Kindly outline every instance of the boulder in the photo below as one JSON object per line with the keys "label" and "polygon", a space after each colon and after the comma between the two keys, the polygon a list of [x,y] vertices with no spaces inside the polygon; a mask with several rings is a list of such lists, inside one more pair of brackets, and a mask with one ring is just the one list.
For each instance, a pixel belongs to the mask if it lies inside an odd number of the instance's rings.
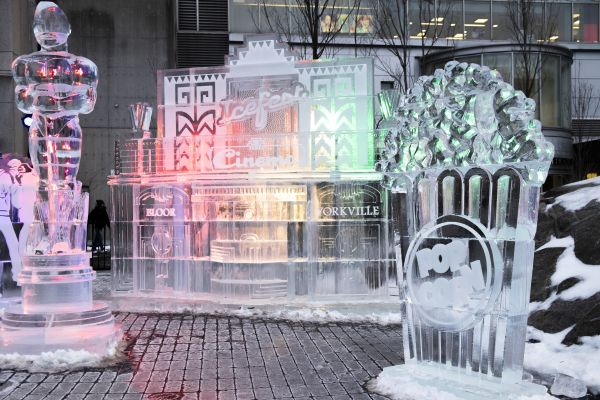
{"label": "boulder", "polygon": [[[579,337],[600,335],[600,282],[595,286],[599,290],[580,294],[579,298],[569,299],[561,298],[561,294],[579,283],[582,278],[578,276],[571,276],[563,280],[552,282],[552,275],[556,272],[558,260],[569,247],[573,246],[574,256],[588,268],[600,268],[600,177],[557,188],[543,194],[540,206],[539,220],[535,242],[538,249],[553,238],[559,239],[572,238],[573,240],[554,241],[554,246],[535,251],[531,296],[531,302],[546,302],[546,307],[535,307],[529,318],[529,325],[548,333],[555,333],[573,327],[563,340],[563,344],[568,345],[579,343]],[[573,259],[573,268],[582,266]],[[569,262],[563,264],[563,268],[570,268]],[[556,296],[553,301],[547,299]]]}

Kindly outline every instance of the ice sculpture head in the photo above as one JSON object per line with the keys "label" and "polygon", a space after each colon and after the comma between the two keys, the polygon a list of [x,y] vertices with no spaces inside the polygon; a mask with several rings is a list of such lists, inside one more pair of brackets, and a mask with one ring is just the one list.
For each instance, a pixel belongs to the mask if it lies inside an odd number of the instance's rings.
{"label": "ice sculpture head", "polygon": [[62,9],[52,2],[42,1],[37,5],[35,13],[33,27],[36,40],[44,51],[51,51],[66,50],[67,39],[71,32],[70,25],[66,16]]}
{"label": "ice sculpture head", "polygon": [[382,158],[377,168],[385,173],[408,173],[430,168],[441,168],[480,165],[502,165],[508,163],[527,163],[529,179],[544,182],[553,154],[553,146],[543,136],[540,122],[535,119],[535,102],[502,80],[499,73],[484,66],[451,61],[442,69],[436,70],[433,75],[420,77],[415,86],[398,101],[398,111],[394,114],[398,124],[386,132],[383,142]]}

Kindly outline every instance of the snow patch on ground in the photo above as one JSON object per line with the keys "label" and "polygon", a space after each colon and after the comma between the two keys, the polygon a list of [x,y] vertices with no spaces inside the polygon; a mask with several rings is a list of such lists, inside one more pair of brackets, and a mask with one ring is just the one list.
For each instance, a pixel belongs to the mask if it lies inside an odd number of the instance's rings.
{"label": "snow patch on ground", "polygon": [[337,306],[329,304],[320,308],[318,305],[310,306],[305,305],[289,306],[280,305],[274,306],[258,306],[252,307],[231,305],[227,306],[205,303],[197,304],[189,303],[179,304],[175,302],[161,303],[155,303],[141,299],[117,299],[113,298],[112,311],[167,314],[177,313],[201,315],[230,316],[242,318],[251,318],[284,320],[296,322],[326,323],[330,322],[363,323],[370,323],[382,325],[389,325],[400,324],[401,320],[400,308],[398,303],[356,304],[350,307],[346,305]]}
{"label": "snow patch on ground", "polygon": [[566,346],[561,343],[571,328],[555,334],[546,333],[532,327],[528,327],[528,338],[538,341],[540,343],[526,343],[524,364],[526,369],[542,375],[553,376],[558,373],[562,373],[583,381],[593,393],[600,393],[600,349],[600,336],[588,337],[581,338],[581,345]]}
{"label": "snow patch on ground", "polygon": [[[440,390],[433,385],[426,385],[416,380],[402,368],[401,365],[396,367],[386,367],[377,378],[369,382],[368,387],[370,391],[375,392],[388,397],[394,400],[420,400],[424,399],[447,400],[464,400],[452,393]],[[511,400],[547,400],[556,399],[555,397],[548,394],[542,395],[511,397]]]}
{"label": "snow patch on ground", "polygon": [[317,323],[330,322],[375,323],[381,325],[399,324],[401,321],[400,313],[387,312],[363,314],[347,312],[342,312],[335,310],[327,310],[315,308],[301,308],[299,309],[267,310],[247,309],[242,309],[231,312],[232,314],[241,317],[253,317],[279,319],[297,322],[315,322]]}
{"label": "snow patch on ground", "polygon": [[584,187],[576,190],[556,197],[554,203],[547,206],[546,211],[556,205],[562,206],[565,210],[574,212],[584,207],[593,201],[600,201],[600,179],[597,178],[584,181],[580,182],[587,185],[591,184],[594,186]]}
{"label": "snow patch on ground", "polygon": [[84,350],[58,350],[51,352],[45,352],[38,355],[24,355],[16,353],[8,354],[0,354],[0,364],[3,370],[14,370],[27,371],[31,373],[36,373],[40,372],[53,373],[68,371],[84,368],[97,367],[104,367],[111,363],[116,357],[118,344],[114,343],[109,349],[107,355],[103,357],[97,354],[88,352]]}
{"label": "snow patch on ground", "polygon": [[448,400],[463,400],[453,395],[439,390],[432,386],[425,386],[417,382],[413,381],[412,377],[406,375],[397,371],[392,366],[384,369],[376,379],[370,382],[369,386],[369,390],[388,397],[394,400],[416,400],[425,399]]}

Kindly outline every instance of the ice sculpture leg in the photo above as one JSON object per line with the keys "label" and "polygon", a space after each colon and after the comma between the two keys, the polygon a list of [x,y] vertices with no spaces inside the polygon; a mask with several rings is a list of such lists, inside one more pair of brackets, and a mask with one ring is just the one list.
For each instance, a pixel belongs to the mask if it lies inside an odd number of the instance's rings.
{"label": "ice sculpture leg", "polygon": [[10,261],[11,259],[13,277],[16,277],[19,272],[21,271],[22,265],[21,257],[19,253],[19,243],[16,236],[12,222],[8,216],[0,216],[0,230],[4,238],[9,251]]}

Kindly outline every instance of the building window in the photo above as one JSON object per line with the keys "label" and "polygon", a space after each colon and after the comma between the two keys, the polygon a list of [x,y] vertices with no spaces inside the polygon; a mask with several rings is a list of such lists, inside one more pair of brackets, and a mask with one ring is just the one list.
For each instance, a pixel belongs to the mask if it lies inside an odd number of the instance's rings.
{"label": "building window", "polygon": [[394,88],[394,81],[381,81],[380,86],[381,91],[388,90],[393,90]]}
{"label": "building window", "polygon": [[233,31],[241,33],[254,33],[259,31],[259,22],[260,6],[261,2],[254,0],[231,0],[230,5],[230,24]]}
{"label": "building window", "polygon": [[411,39],[418,39],[433,38],[438,33],[442,26],[443,16],[437,16],[436,13],[435,0],[425,0],[423,1],[409,1],[409,34]]}
{"label": "building window", "polygon": [[511,20],[509,11],[510,3],[508,2],[500,2],[494,1],[492,4],[492,14],[493,18],[492,23],[492,40],[510,40],[514,38],[513,29],[513,24]]}
{"label": "building window", "polygon": [[438,1],[437,20],[441,23],[441,27],[439,37],[451,40],[464,40],[463,11],[462,1],[453,0],[451,1]]}
{"label": "building window", "polygon": [[598,32],[599,28],[598,23],[599,18],[598,4],[573,3],[572,20],[572,26],[573,40],[576,42],[582,42],[589,43],[598,42]]}
{"label": "building window", "polygon": [[465,11],[464,32],[467,39],[490,40],[491,12],[490,8],[491,4],[489,1],[473,1],[468,3],[468,7],[465,7]]}
{"label": "building window", "polygon": [[551,42],[562,41],[562,42],[571,41],[571,3],[546,3],[546,20],[549,27],[550,31],[547,39]]}
{"label": "building window", "polygon": [[272,32],[284,34],[289,32],[290,26],[290,20],[289,5],[286,0],[249,0],[256,4],[258,4],[260,9],[260,32]]}
{"label": "building window", "polygon": [[560,110],[560,83],[561,79],[560,72],[560,57],[551,55],[542,55],[540,76],[541,80],[541,97],[540,95],[541,120],[544,126],[557,127],[561,125]]}
{"label": "building window", "polygon": [[504,81],[512,83],[513,82],[512,69],[512,53],[493,53],[487,54],[483,53],[483,64],[497,70],[501,75]]}

